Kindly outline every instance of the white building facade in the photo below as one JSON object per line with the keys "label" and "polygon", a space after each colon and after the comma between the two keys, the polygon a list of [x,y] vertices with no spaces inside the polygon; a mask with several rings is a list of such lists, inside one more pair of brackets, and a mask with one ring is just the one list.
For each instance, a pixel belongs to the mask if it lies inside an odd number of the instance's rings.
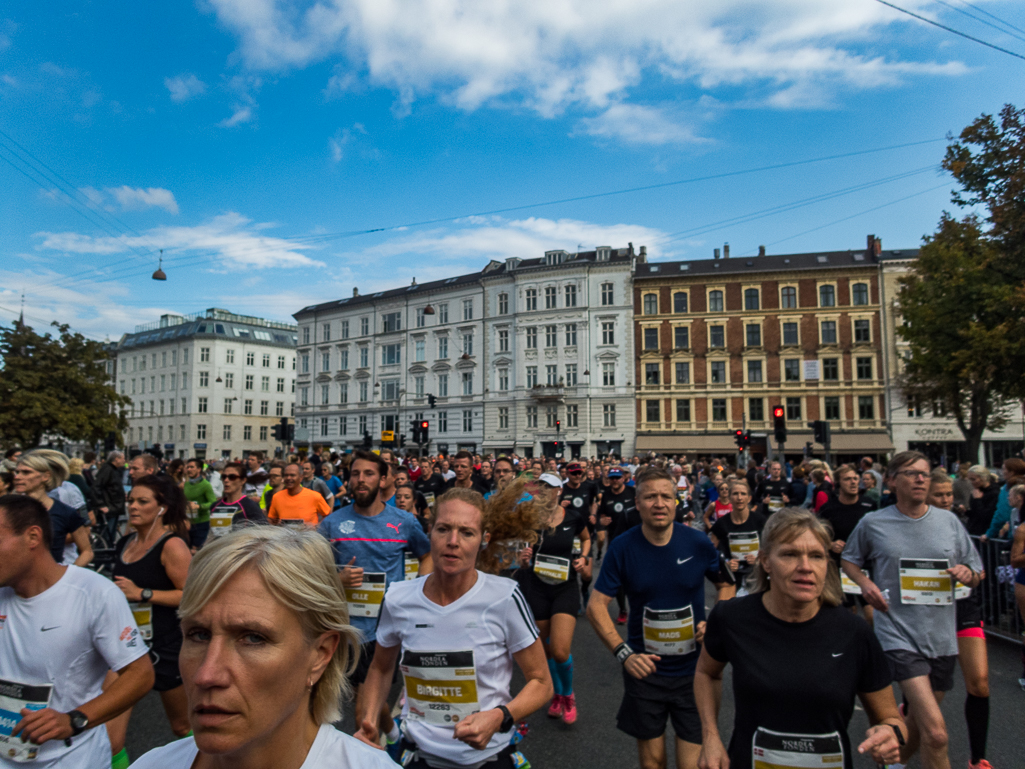
{"label": "white building facade", "polygon": [[296,326],[237,314],[214,308],[200,314],[187,316],[165,315],[156,323],[138,326],[135,333],[126,335],[114,346],[113,382],[119,393],[130,397],[129,426],[122,440],[132,454],[159,446],[166,457],[222,459],[243,457],[256,450],[273,457],[282,445],[273,439],[273,426],[291,415],[294,403]]}

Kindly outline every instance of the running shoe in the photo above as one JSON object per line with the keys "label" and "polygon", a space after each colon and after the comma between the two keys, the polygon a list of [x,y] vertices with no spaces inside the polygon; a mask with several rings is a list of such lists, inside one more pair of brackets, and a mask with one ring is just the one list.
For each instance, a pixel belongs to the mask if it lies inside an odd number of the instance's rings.
{"label": "running shoe", "polygon": [[624,611],[620,611],[616,621],[618,624],[622,625],[626,623],[628,619],[628,614]]}
{"label": "running shoe", "polygon": [[1025,691],[1025,677],[1018,678],[1018,682],[1023,691]]}
{"label": "running shoe", "polygon": [[562,698],[563,706],[564,710],[562,715],[564,723],[570,725],[576,722],[577,718],[577,710],[575,700],[575,694],[565,695]]}
{"label": "running shoe", "polygon": [[564,712],[563,695],[557,694],[553,696],[551,704],[548,710],[547,715],[552,718],[558,718],[562,717]]}
{"label": "running shoe", "polygon": [[403,752],[401,732],[401,718],[394,718],[395,726],[400,729],[400,735],[398,739],[393,741],[386,737],[386,752],[393,761],[401,765],[400,759]]}
{"label": "running shoe", "polygon": [[969,762],[969,769],[992,769],[992,765],[985,759],[981,759],[977,762]]}

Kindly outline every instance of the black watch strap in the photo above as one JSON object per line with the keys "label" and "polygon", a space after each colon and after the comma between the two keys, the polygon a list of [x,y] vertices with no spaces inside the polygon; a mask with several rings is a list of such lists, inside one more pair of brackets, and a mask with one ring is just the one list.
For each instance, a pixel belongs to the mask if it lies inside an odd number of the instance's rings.
{"label": "black watch strap", "polygon": [[621,664],[625,664],[625,661],[635,652],[625,643],[621,643],[614,649],[614,655]]}
{"label": "black watch strap", "polygon": [[890,725],[894,731],[896,735],[899,746],[904,747],[906,744],[904,736],[902,731],[898,725],[892,723],[888,725]]}
{"label": "black watch strap", "polygon": [[500,727],[499,731],[503,733],[508,732],[512,729],[515,724],[514,718],[508,708],[504,705],[500,705],[496,707],[503,712],[504,717]]}
{"label": "black watch strap", "polygon": [[87,728],[89,721],[88,717],[85,714],[78,710],[73,710],[67,713],[69,717],[72,730],[72,736],[76,736],[82,733]]}
{"label": "black watch strap", "polygon": [[143,602],[148,602],[152,600],[153,595],[153,591],[149,588],[141,590],[141,597]]}

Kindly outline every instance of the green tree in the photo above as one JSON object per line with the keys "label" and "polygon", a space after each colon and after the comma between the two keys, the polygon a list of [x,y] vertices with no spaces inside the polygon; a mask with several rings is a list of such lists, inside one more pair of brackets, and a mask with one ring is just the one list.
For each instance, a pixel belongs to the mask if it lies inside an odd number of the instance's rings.
{"label": "green tree", "polygon": [[58,440],[93,442],[101,440],[111,431],[121,434],[128,426],[123,409],[131,402],[107,383],[106,360],[109,356],[101,343],[87,339],[67,326],[53,323],[58,336],[48,333],[41,335],[20,321],[9,327],[0,327],[0,356],[2,363],[0,374],[0,442],[8,446],[15,445],[27,448],[38,446],[45,436]]}

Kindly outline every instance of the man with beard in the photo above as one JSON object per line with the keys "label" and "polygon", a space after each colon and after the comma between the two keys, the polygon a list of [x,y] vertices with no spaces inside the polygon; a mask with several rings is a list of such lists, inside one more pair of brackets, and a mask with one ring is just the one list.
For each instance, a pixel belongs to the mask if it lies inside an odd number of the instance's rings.
{"label": "man with beard", "polygon": [[[609,548],[616,537],[634,525],[640,525],[635,503],[635,489],[625,485],[624,472],[621,467],[611,467],[607,473],[609,487],[602,492],[598,510],[598,522],[609,534]],[[621,585],[616,595],[619,610],[617,624],[625,624],[627,620],[626,601],[626,591]]]}
{"label": "man with beard", "polygon": [[433,507],[436,498],[440,496],[444,491],[445,487],[445,480],[435,465],[430,459],[424,458],[421,463],[421,477],[413,483],[416,491],[422,494],[427,502],[428,506]]}
{"label": "man with beard", "polygon": [[[368,717],[363,688],[376,645],[374,640],[382,603],[388,584],[405,580],[404,560],[407,550],[420,561],[420,576],[431,572],[430,542],[414,515],[386,504],[381,500],[381,488],[389,470],[388,463],[372,452],[354,451],[351,464],[348,490],[354,501],[327,516],[317,529],[331,544],[349,607],[350,622],[369,640],[361,644],[359,660],[351,680],[356,686],[355,710],[357,723]],[[399,732],[385,704],[377,715],[379,731],[387,735],[389,744],[398,744]]]}
{"label": "man with beard", "polygon": [[467,451],[459,451],[454,458],[452,466],[455,476],[446,483],[446,490],[453,488],[465,488],[473,490],[483,495],[489,492],[490,488],[473,475],[473,456]]}
{"label": "man with beard", "polygon": [[782,465],[777,461],[772,461],[769,466],[769,477],[761,481],[754,496],[754,500],[758,507],[759,512],[766,517],[788,505],[792,501],[797,504],[791,484],[782,473]]}

